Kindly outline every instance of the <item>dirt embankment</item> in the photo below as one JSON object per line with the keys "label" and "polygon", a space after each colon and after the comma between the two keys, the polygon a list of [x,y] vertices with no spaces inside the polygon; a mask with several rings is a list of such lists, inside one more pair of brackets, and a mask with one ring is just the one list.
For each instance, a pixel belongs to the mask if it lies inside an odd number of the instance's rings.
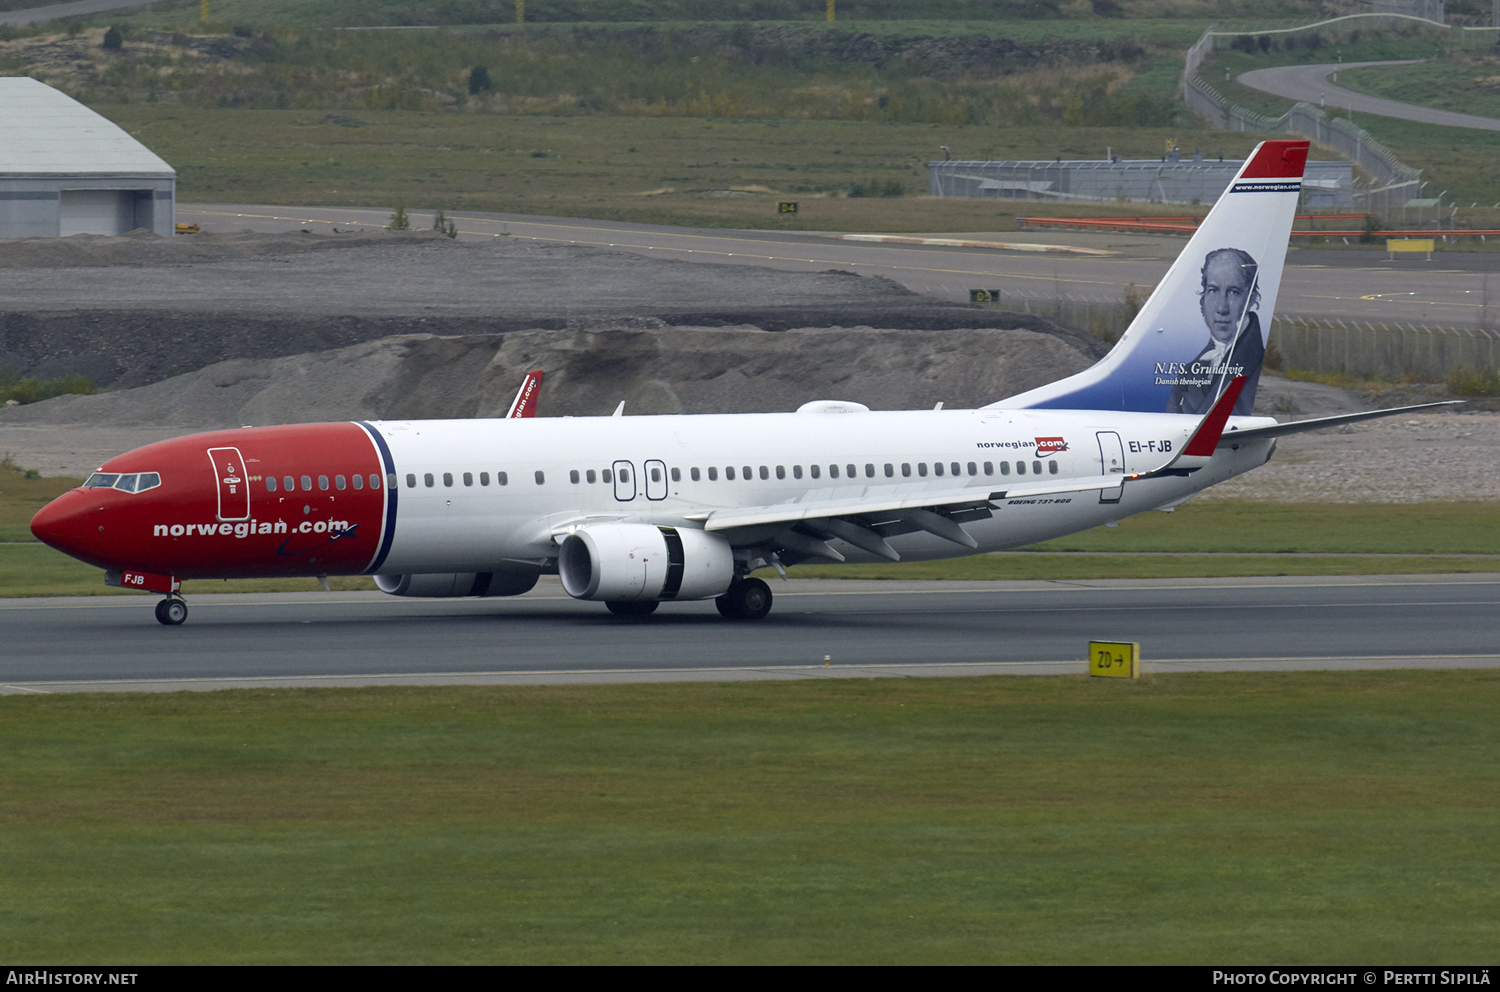
{"label": "dirt embankment", "polygon": [[146,385],[230,359],[259,360],[309,354],[416,332],[444,336],[507,335],[519,331],[594,332],[629,327],[753,327],[764,331],[871,326],[911,331],[1023,329],[1039,332],[1088,357],[1103,354],[1102,341],[1041,317],[936,303],[887,280],[838,272],[804,273],[735,265],[702,265],[569,245],[456,242],[424,232],[395,235],[207,235],[177,239],[79,237],[0,242],[0,367],[27,376],[85,375],[112,389]]}
{"label": "dirt embankment", "polygon": [[631,414],[717,413],[787,411],[813,399],[851,399],[877,409],[978,406],[1081,370],[1095,360],[1053,336],[1025,330],[796,329],[774,335],[753,327],[673,327],[641,320],[635,327],[581,330],[534,330],[491,335],[399,335],[342,348],[272,359],[235,359],[142,387],[86,396],[67,396],[0,412],[0,425],[73,424],[198,428],[328,420],[485,417],[503,415],[524,375],[535,368],[546,372],[539,403],[542,416],[609,414],[622,399]]}

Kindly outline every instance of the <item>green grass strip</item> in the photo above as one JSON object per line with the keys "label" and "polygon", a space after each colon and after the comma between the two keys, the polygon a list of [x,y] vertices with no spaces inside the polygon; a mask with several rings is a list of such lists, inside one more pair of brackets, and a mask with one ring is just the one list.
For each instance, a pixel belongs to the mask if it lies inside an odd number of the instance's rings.
{"label": "green grass strip", "polygon": [[585,687],[457,687],[0,697],[0,954],[15,962],[224,963],[1340,963],[1489,963],[1500,916],[1500,671],[1165,674],[1123,684],[1074,676]]}

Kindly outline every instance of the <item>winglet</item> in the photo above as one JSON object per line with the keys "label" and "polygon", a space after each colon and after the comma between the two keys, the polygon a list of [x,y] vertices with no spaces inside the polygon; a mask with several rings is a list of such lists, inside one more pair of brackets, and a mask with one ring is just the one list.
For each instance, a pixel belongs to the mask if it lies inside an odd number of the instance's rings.
{"label": "winglet", "polygon": [[1200,423],[1182,451],[1182,456],[1212,457],[1236,402],[1247,381],[1246,376],[1236,376],[1230,383]]}
{"label": "winglet", "polygon": [[537,370],[529,373],[520,388],[507,415],[507,419],[516,418],[534,418],[536,414],[539,387],[543,377],[543,371]]}

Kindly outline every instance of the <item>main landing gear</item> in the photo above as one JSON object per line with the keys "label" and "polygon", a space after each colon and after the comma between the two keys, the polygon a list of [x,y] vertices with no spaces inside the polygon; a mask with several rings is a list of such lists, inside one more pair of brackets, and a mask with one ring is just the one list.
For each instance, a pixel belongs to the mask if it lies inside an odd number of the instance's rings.
{"label": "main landing gear", "polygon": [[729,619],[756,620],[764,618],[770,611],[773,598],[770,587],[764,581],[754,578],[745,578],[735,582],[726,593],[716,599],[716,605],[721,615]]}
{"label": "main landing gear", "polygon": [[155,616],[160,624],[174,626],[183,624],[187,618],[188,612],[187,604],[180,598],[173,596],[160,601],[155,608]]}
{"label": "main landing gear", "polygon": [[[726,592],[715,600],[719,613],[726,618],[740,620],[756,620],[764,618],[770,612],[773,596],[770,588],[764,581],[754,578],[737,579]],[[660,604],[657,600],[637,601],[607,601],[605,605],[613,615],[625,618],[643,618],[655,612]],[[161,618],[160,606],[157,617]]]}

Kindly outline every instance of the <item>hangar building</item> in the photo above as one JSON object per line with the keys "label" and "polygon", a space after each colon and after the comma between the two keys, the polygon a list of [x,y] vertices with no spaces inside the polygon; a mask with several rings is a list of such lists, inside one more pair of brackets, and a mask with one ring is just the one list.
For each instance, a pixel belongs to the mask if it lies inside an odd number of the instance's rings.
{"label": "hangar building", "polygon": [[121,128],[56,89],[28,77],[0,77],[0,238],[49,237],[83,234],[117,235],[143,227],[165,237],[175,232],[175,170]]}

